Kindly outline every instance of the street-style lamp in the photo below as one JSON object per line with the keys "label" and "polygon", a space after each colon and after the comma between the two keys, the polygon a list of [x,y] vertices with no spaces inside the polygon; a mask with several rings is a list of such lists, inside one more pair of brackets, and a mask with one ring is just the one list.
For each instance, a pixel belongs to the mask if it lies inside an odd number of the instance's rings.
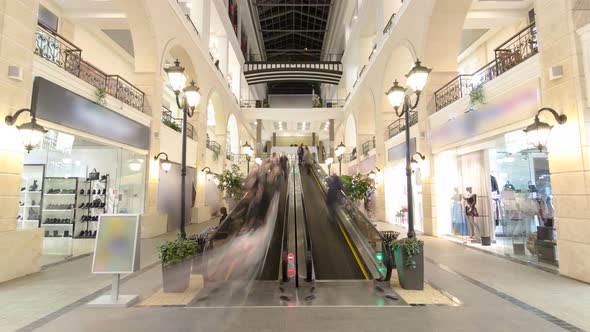
{"label": "street-style lamp", "polygon": [[564,114],[558,114],[554,109],[550,108],[541,108],[535,116],[534,123],[526,127],[523,131],[526,133],[528,142],[534,146],[540,151],[542,152],[547,145],[548,140],[553,126],[550,125],[544,122],[540,121],[539,116],[543,111],[550,112],[554,117],[557,123],[561,125],[567,122],[567,116]]}
{"label": "street-style lamp", "polygon": [[328,169],[328,175],[331,176],[331,165],[333,164],[334,160],[332,157],[328,157],[330,158],[327,158],[325,162],[326,162]]}
{"label": "street-style lamp", "polygon": [[337,147],[335,151],[335,153],[339,162],[339,176],[341,176],[341,168],[342,160],[346,147],[343,143],[342,140],[341,142]]}
{"label": "street-style lamp", "polygon": [[9,115],[5,117],[5,123],[11,126],[15,124],[18,118],[22,113],[27,112],[31,113],[31,121],[22,124],[17,126],[21,140],[27,152],[30,153],[30,151],[41,144],[47,131],[44,127],[41,126],[36,123],[36,117],[34,113],[29,109],[21,109],[13,115]]}
{"label": "street-style lamp", "polygon": [[[408,211],[408,230],[407,237],[411,238],[415,237],[413,214],[412,174],[411,163],[410,138],[410,112],[416,109],[420,100],[420,96],[426,84],[431,69],[423,66],[418,59],[414,66],[406,76],[408,86],[417,97],[413,104],[411,99],[412,95],[404,87],[400,86],[396,79],[390,90],[386,92],[388,98],[398,117],[405,116],[405,136],[406,158],[407,201]],[[401,106],[401,113],[399,110]]]}
{"label": "street-style lamp", "polygon": [[186,173],[186,158],[187,136],[187,125],[188,117],[192,117],[199,102],[201,97],[199,89],[193,80],[188,86],[185,86],[187,79],[184,73],[185,68],[181,66],[178,58],[171,67],[164,68],[171,86],[175,93],[177,106],[183,111],[182,134],[181,183],[181,209],[180,232],[181,239],[186,239],[185,223],[186,225],[186,213],[185,209],[186,205],[185,199]]}
{"label": "street-style lamp", "polygon": [[247,164],[247,172],[249,175],[249,165],[253,154],[253,150],[251,146],[250,146],[247,141],[242,147],[243,152],[246,156]]}
{"label": "street-style lamp", "polygon": [[[163,152],[161,152],[155,156],[154,159],[155,160],[160,161],[160,166],[163,171],[167,173],[168,172],[169,172],[172,166],[172,164],[169,160],[167,153]],[[164,156],[164,159],[160,160],[160,156]]]}

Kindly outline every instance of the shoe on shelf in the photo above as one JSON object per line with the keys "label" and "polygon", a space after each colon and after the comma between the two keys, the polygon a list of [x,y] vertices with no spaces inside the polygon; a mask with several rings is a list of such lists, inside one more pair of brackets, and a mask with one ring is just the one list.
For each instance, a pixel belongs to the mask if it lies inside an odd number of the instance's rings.
{"label": "shoe on shelf", "polygon": [[81,189],[80,191],[80,195],[83,195],[84,193],[84,189]]}
{"label": "shoe on shelf", "polygon": [[92,235],[92,237],[96,237],[97,233],[97,231],[95,230]]}
{"label": "shoe on shelf", "polygon": [[20,189],[21,193],[23,191],[25,191],[26,187],[21,187],[21,191]]}
{"label": "shoe on shelf", "polygon": [[45,235],[43,236],[48,237],[52,237],[50,235],[50,231],[46,230],[45,233]]}
{"label": "shoe on shelf", "polygon": [[70,237],[69,230],[65,230],[63,236],[64,237]]}
{"label": "shoe on shelf", "polygon": [[[78,237],[82,237],[85,231],[83,230],[82,231],[81,230],[79,234]],[[48,234],[48,231],[47,232]]]}
{"label": "shoe on shelf", "polygon": [[102,195],[106,195],[106,189],[103,189],[102,194]]}
{"label": "shoe on shelf", "polygon": [[53,237],[59,237],[59,233],[58,230],[54,230],[53,233]]}

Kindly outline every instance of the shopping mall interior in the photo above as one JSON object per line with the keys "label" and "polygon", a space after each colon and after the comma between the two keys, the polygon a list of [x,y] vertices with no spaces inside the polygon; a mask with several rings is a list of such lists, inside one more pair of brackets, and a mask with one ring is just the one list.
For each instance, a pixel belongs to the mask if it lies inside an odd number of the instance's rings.
{"label": "shopping mall interior", "polygon": [[0,331],[384,331],[401,329],[415,331],[590,331],[590,14],[590,2],[574,0],[0,0],[0,157],[0,276]]}

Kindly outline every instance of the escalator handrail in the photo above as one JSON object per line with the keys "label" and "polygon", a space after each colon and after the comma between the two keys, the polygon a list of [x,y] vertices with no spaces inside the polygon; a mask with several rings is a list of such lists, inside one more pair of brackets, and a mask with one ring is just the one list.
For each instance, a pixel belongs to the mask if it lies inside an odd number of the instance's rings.
{"label": "escalator handrail", "polygon": [[[360,216],[360,221],[364,224],[379,238],[381,242],[382,252],[384,255],[384,263],[387,270],[385,276],[384,281],[389,281],[391,277],[393,266],[393,256],[391,251],[388,245],[388,241],[385,239],[381,233],[369,219],[355,205],[351,205],[353,210],[355,210],[355,216]],[[321,173],[324,179],[329,176],[325,172],[322,167],[313,167],[314,173]],[[346,194],[341,189],[340,193],[348,203],[351,201]],[[322,191],[326,196],[327,189],[321,181],[317,181],[320,182]]]}
{"label": "escalator handrail", "polygon": [[306,253],[306,281],[311,282],[313,279],[313,261],[312,246],[312,242],[309,229],[309,224],[305,202],[303,190],[301,192],[301,196],[303,212],[304,221],[305,229]]}

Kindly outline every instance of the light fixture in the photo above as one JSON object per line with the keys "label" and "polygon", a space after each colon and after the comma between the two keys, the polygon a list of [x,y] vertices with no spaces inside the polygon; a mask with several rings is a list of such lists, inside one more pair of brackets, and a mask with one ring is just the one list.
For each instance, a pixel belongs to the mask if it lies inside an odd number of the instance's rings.
{"label": "light fixture", "polygon": [[186,86],[183,90],[184,93],[189,107],[194,110],[199,103],[200,101],[201,96],[199,91],[199,87],[196,86],[194,81],[191,81],[189,86]]}
{"label": "light fixture", "polygon": [[325,162],[326,162],[327,165],[329,165],[333,164],[334,160],[332,157],[328,157],[330,158],[327,158]]}
{"label": "light fixture", "polygon": [[377,172],[378,172],[382,171],[377,167],[374,168],[378,171],[376,172],[373,170],[370,171],[368,175],[371,180],[375,180],[377,177]]}
{"label": "light fixture", "polygon": [[338,146],[335,152],[337,157],[339,157],[343,155],[346,149],[346,146],[345,146],[342,141]]}
{"label": "light fixture", "polygon": [[24,112],[29,112],[31,115],[31,121],[22,124],[15,127],[18,129],[21,140],[27,152],[30,153],[30,151],[41,144],[44,138],[45,133],[47,133],[46,129],[36,123],[36,117],[34,113],[29,109],[21,109],[13,115],[9,115],[5,117],[5,123],[8,125],[14,125],[20,115]]}
{"label": "light fixture", "polygon": [[407,78],[407,84],[413,91],[418,92],[422,92],[426,84],[429,75],[431,71],[431,69],[421,65],[421,61],[417,60],[414,66],[406,76]]}
{"label": "light fixture", "polygon": [[208,182],[215,178],[215,174],[211,171],[210,167],[203,167],[205,168],[201,169],[201,172],[205,173]]}
{"label": "light fixture", "polygon": [[403,104],[405,97],[405,88],[399,85],[398,81],[396,80],[395,80],[393,85],[390,89],[386,94],[390,103],[393,108],[397,109]]}
{"label": "light fixture", "polygon": [[[422,165],[426,157],[419,152],[417,152],[413,154],[411,158],[411,163],[413,167],[411,168],[421,168]],[[415,158],[416,155],[419,158]]]}
{"label": "light fixture", "polygon": [[161,152],[153,158],[155,159],[153,160],[159,160],[159,159],[162,154],[165,158],[166,159],[160,160],[160,166],[163,171],[167,173],[171,169],[172,165],[173,164],[169,161],[168,156],[165,152]]}
{"label": "light fixture", "polygon": [[252,155],[252,148],[247,141],[242,147],[243,152],[247,155]]}
{"label": "light fixture", "polygon": [[168,79],[172,88],[176,94],[179,94],[181,90],[185,87],[186,81],[186,77],[184,73],[185,68],[181,66],[179,61],[180,60],[176,59],[173,66],[169,66],[163,70],[167,73]]}
{"label": "light fixture", "polygon": [[255,163],[258,165],[261,165],[262,163],[262,159],[260,157],[256,157],[255,159]]}
{"label": "light fixture", "polygon": [[551,131],[553,126],[539,120],[539,115],[544,111],[550,112],[553,116],[558,124],[563,124],[567,122],[567,116],[564,114],[558,114],[554,109],[548,108],[541,108],[535,116],[534,123],[526,127],[524,130],[527,136],[527,141],[534,146],[540,151],[542,152],[547,145]]}
{"label": "light fixture", "polygon": [[129,169],[134,172],[140,171],[142,166],[142,160],[138,159],[134,159],[130,161],[128,167],[129,165]]}

